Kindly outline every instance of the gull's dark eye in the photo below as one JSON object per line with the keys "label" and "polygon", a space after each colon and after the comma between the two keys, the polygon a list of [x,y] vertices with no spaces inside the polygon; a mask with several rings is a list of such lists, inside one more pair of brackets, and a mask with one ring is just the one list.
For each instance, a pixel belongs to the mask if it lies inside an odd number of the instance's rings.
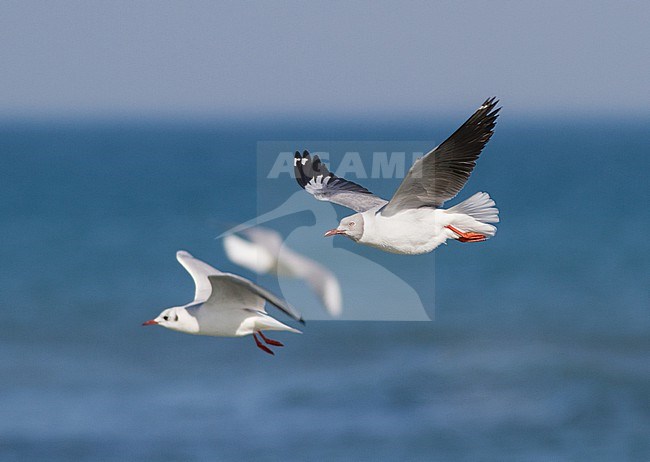
{"label": "gull's dark eye", "polygon": [[166,322],[169,318],[166,314],[163,318]]}
{"label": "gull's dark eye", "polygon": [[354,221],[351,221],[349,224],[350,227],[354,227],[355,223]]}
{"label": "gull's dark eye", "polygon": [[175,317],[174,321],[178,321],[178,315],[175,315]]}

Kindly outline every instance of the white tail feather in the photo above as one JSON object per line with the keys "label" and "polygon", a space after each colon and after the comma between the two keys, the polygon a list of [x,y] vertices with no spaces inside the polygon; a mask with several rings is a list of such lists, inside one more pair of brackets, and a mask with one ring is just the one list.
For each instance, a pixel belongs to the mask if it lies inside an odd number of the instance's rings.
{"label": "white tail feather", "polygon": [[466,200],[446,210],[447,213],[454,214],[460,214],[461,216],[454,220],[452,224],[458,225],[459,229],[466,231],[478,232],[487,236],[493,236],[496,232],[496,227],[487,223],[499,223],[498,209],[495,207],[495,203],[486,192],[478,192]]}

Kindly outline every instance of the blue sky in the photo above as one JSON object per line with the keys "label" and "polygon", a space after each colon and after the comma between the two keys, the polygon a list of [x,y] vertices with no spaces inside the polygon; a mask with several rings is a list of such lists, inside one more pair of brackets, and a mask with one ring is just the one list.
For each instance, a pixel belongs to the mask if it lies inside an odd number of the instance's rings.
{"label": "blue sky", "polygon": [[373,114],[466,113],[488,96],[497,95],[513,114],[554,115],[650,115],[650,2],[534,1],[508,2],[227,2],[185,2],[3,1],[0,19],[0,114],[4,116],[195,116],[244,117],[282,115],[368,116]]}

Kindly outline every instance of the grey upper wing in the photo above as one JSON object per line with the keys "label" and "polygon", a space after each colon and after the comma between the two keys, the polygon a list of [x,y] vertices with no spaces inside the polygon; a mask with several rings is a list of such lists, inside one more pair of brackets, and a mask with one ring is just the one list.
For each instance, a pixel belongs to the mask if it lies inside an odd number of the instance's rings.
{"label": "grey upper wing", "polygon": [[227,273],[222,274],[207,276],[212,286],[212,293],[207,302],[215,301],[219,306],[224,306],[224,298],[231,300],[236,299],[240,305],[249,304],[254,306],[242,306],[246,308],[263,309],[263,304],[259,304],[260,298],[270,303],[294,319],[304,323],[302,316],[298,311],[286,302],[258,285],[238,275]]}
{"label": "grey upper wing", "polygon": [[318,200],[332,202],[349,208],[357,212],[363,212],[372,208],[385,205],[387,201],[375,195],[360,185],[337,176],[330,172],[317,155],[312,159],[308,152],[304,151],[302,156],[296,151],[294,159],[294,170],[296,179],[299,185]]}
{"label": "grey upper wing", "polygon": [[437,147],[415,162],[390,201],[380,212],[385,216],[390,216],[402,210],[426,206],[433,207],[439,207],[446,201],[456,196],[466,183],[482,150],[491,137],[500,108],[496,108],[498,101],[494,97],[485,101],[469,119],[446,140]]}

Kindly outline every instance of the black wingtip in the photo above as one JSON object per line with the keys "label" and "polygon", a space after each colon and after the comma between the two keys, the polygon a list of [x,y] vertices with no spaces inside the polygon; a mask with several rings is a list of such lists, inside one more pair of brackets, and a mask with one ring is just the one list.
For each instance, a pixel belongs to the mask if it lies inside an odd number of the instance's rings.
{"label": "black wingtip", "polygon": [[310,163],[309,154],[305,149],[302,156],[299,151],[295,151],[294,160],[294,175],[300,187],[304,189],[307,184],[311,178],[306,175],[305,170],[305,165]]}
{"label": "black wingtip", "polygon": [[307,150],[304,150],[301,156],[298,150],[296,151],[294,157],[294,171],[295,177],[300,187],[304,189],[307,184],[316,176],[320,175],[327,176],[332,175],[324,164],[323,164],[318,155],[311,156]]}
{"label": "black wingtip", "polygon": [[495,107],[498,105],[499,101],[495,95],[485,100],[485,102],[481,105],[477,111],[478,113],[479,111],[485,116],[489,116],[494,118],[498,117],[498,114],[502,107]]}
{"label": "black wingtip", "polygon": [[479,142],[480,148],[478,153],[489,140],[492,134],[498,118],[501,107],[496,107],[500,101],[494,96],[487,99],[474,113],[452,136],[464,132],[468,141],[473,137],[475,141]]}
{"label": "black wingtip", "polygon": [[311,161],[310,168],[307,172],[308,176],[309,175],[313,178],[321,174],[323,177],[334,176],[328,169],[326,165],[321,161],[318,155],[314,155]]}

